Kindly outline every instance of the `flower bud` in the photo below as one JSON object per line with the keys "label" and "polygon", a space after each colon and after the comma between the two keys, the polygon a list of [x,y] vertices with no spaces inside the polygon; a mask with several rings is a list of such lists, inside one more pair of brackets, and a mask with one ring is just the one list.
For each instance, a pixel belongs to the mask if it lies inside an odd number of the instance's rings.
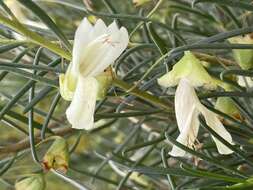
{"label": "flower bud", "polygon": [[133,3],[136,7],[141,6],[151,1],[152,0],[133,0]]}
{"label": "flower bud", "polygon": [[241,118],[240,113],[232,99],[229,97],[219,97],[216,102],[215,106],[215,110],[216,109],[232,117],[237,118]]}
{"label": "flower bud", "polygon": [[184,56],[174,65],[172,71],[171,71],[164,75],[160,78],[158,80],[159,85],[166,87],[169,87],[176,86],[180,80],[181,79],[186,77],[191,84],[191,85],[195,87],[204,86],[211,89],[216,88],[217,84],[217,83],[208,73],[203,66],[200,60],[197,59],[190,51],[186,51]]}
{"label": "flower bud", "polygon": [[66,173],[68,168],[69,160],[69,156],[68,145],[65,139],[57,136],[56,138],[55,136],[55,140],[44,156],[43,159],[42,163],[44,167],[45,170],[47,171],[51,169],[53,169],[59,171],[63,173]]}
{"label": "flower bud", "polygon": [[[253,50],[251,49],[235,49],[234,48],[233,53],[234,58],[239,65],[242,69],[247,70],[253,68]],[[231,43],[240,44],[253,44],[253,40],[250,35],[247,35],[243,37],[234,37],[229,39],[229,40]]]}
{"label": "flower bud", "polygon": [[44,190],[46,186],[46,183],[43,175],[38,174],[34,174],[22,179],[17,182],[16,181],[15,188],[17,190]]}
{"label": "flower bud", "polygon": [[99,84],[99,89],[97,95],[97,100],[99,100],[103,99],[106,95],[108,89],[111,85],[112,81],[112,73],[111,69],[107,69],[106,71],[96,77],[97,80]]}

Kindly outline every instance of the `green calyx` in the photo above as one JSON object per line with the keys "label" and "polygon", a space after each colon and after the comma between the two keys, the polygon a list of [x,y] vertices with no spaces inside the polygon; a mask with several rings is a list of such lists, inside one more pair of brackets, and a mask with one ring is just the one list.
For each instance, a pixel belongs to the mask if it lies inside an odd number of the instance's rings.
{"label": "green calyx", "polygon": [[61,137],[55,137],[55,140],[46,153],[43,158],[43,162],[42,163],[45,170],[47,171],[51,169],[54,169],[61,172],[66,173],[68,168],[69,162],[69,154],[68,145],[65,139]]}
{"label": "green calyx", "polygon": [[192,86],[197,87],[203,86],[209,89],[212,89],[217,87],[217,83],[208,73],[203,66],[200,60],[197,59],[190,51],[186,51],[184,56],[175,64],[172,70],[158,79],[158,83],[162,86],[167,87],[172,87],[177,85],[181,78],[187,78],[190,82]]}
{"label": "green calyx", "polygon": [[[253,68],[253,50],[251,49],[235,49],[234,48],[233,53],[234,58],[239,65],[242,69],[247,70]],[[229,39],[229,42],[237,44],[253,44],[253,39],[249,36],[251,35],[247,35],[243,37],[234,37]]]}
{"label": "green calyx", "polygon": [[97,76],[96,75],[97,82],[98,80],[99,87],[97,95],[97,100],[99,100],[103,99],[106,95],[108,90],[112,83],[112,73],[110,69],[107,70],[101,74]]}

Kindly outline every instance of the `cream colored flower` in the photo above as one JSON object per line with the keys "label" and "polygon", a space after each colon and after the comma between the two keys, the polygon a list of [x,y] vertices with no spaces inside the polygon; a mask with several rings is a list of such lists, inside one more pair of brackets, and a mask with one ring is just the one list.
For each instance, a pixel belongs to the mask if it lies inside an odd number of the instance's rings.
{"label": "cream colored flower", "polygon": [[[216,114],[210,111],[203,105],[202,105],[195,92],[194,88],[202,86],[211,89],[221,85],[220,82],[212,78],[207,72],[204,68],[199,60],[190,52],[185,52],[184,56],[179,62],[175,64],[172,70],[157,80],[161,86],[170,87],[178,85],[175,95],[175,106],[176,118],[180,134],[177,139],[177,141],[186,146],[193,149],[197,138],[199,127],[199,122],[198,117],[201,113],[203,115],[207,123],[214,131],[220,135],[232,145],[232,138],[230,134],[224,127],[220,120],[218,118]],[[216,144],[219,154],[229,154],[233,152],[231,150],[214,137],[212,137]],[[185,156],[185,151],[174,145],[170,154],[173,156]]]}
{"label": "cream colored flower", "polygon": [[[201,113],[203,115],[206,121],[208,126],[212,128],[216,133],[220,135],[228,142],[233,145],[232,138],[230,134],[224,127],[220,120],[218,118],[216,114],[210,111],[203,105],[202,105],[197,96],[194,89],[191,85],[189,80],[183,77],[180,81],[176,91],[175,98],[175,105],[176,117],[178,126],[180,133],[177,139],[177,141],[184,145],[190,147],[188,148],[193,148],[197,138],[199,127],[199,121],[198,117]],[[231,150],[213,136],[212,137],[216,144],[219,154],[230,154],[234,151]],[[173,156],[185,156],[185,151],[176,146],[173,146],[172,151],[169,153]]]}
{"label": "cream colored flower", "polygon": [[115,61],[126,48],[129,40],[128,33],[124,27],[118,28],[115,22],[114,22],[108,26],[100,19],[93,26],[85,17],[77,29],[75,34],[73,52],[73,58],[65,74],[61,74],[59,78],[60,84],[60,91],[62,96],[65,100],[72,101],[66,112],[67,118],[74,128],[87,130],[92,128],[94,124],[94,120],[93,116],[98,92],[100,88],[100,84],[97,79],[104,70]]}

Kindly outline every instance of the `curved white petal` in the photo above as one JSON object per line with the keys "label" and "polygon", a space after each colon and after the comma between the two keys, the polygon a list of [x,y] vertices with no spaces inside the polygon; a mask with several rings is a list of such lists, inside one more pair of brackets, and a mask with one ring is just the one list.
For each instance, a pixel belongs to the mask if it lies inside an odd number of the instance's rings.
{"label": "curved white petal", "polygon": [[[197,96],[194,89],[190,84],[188,80],[183,78],[180,81],[175,94],[175,109],[177,122],[180,133],[180,134],[177,139],[177,141],[184,145],[190,147],[188,148],[193,148],[194,143],[197,137],[199,126],[198,116],[199,112],[196,108],[199,103]],[[170,151],[170,155],[174,156],[181,157],[185,155],[185,151],[174,145],[171,152]]]}
{"label": "curved white petal", "polygon": [[91,39],[94,40],[100,36],[101,36],[108,33],[108,29],[106,25],[103,21],[104,20],[98,19],[93,27],[93,30],[91,35]]}
{"label": "curved white petal", "polygon": [[127,30],[123,26],[120,30],[115,22],[111,23],[107,28],[106,24],[99,18],[93,27],[85,17],[77,29],[75,35],[73,51],[73,61],[72,59],[73,65],[71,70],[74,73],[81,73],[85,77],[91,76],[95,76],[99,74],[117,59],[127,46],[129,39]]}
{"label": "curved white petal", "polygon": [[[92,42],[88,45],[83,53],[84,59],[80,66],[80,73],[84,76],[95,76],[99,74],[117,59],[127,46],[128,42],[128,33],[126,33],[122,28],[122,33],[120,29],[120,31],[112,36],[109,35],[105,35],[101,36]],[[123,38],[125,39],[121,41],[122,37]]]}
{"label": "curved white petal", "polygon": [[[199,124],[198,115],[199,114],[198,110],[195,109],[195,107],[192,107],[192,109],[188,114],[187,118],[184,123],[184,126],[180,126],[184,129],[181,132],[180,130],[180,134],[177,139],[178,142],[192,149],[194,145],[195,140],[196,140],[199,128]],[[178,147],[174,145],[170,153],[169,154],[176,157],[182,157],[185,155],[185,151]]]}
{"label": "curved white petal", "polygon": [[[216,114],[210,111],[203,105],[202,105],[197,96],[193,87],[190,83],[187,78],[182,78],[179,82],[175,95],[175,108],[177,123],[179,128],[180,134],[177,141],[191,148],[192,148],[196,139],[198,132],[199,127],[199,123],[198,116],[201,112],[204,116],[208,125],[217,133],[222,136],[225,140],[231,144],[233,144],[231,135],[224,127],[223,125],[216,115]],[[219,154],[230,154],[234,151],[231,150],[218,140],[212,136],[216,144]],[[184,156],[184,151],[177,147],[173,146],[173,148],[170,154],[174,156]]]}
{"label": "curved white petal", "polygon": [[113,35],[114,35],[114,34],[119,32],[119,29],[115,21],[113,21],[108,27],[108,34]]}
{"label": "curved white petal", "polygon": [[116,60],[126,48],[128,44],[129,40],[129,38],[127,30],[123,27],[119,30],[115,22],[113,22],[108,28],[108,35],[104,42],[106,45],[104,46],[106,53],[106,55],[99,60],[97,60],[98,62],[95,67],[91,74],[92,76],[96,75],[100,73]]}
{"label": "curved white petal", "polygon": [[[231,135],[225,128],[221,122],[216,115],[216,114],[210,111],[202,105],[201,112],[204,115],[207,125],[211,128],[224,139],[229,143],[232,145],[233,145],[232,137]],[[230,154],[234,152],[226,146],[217,139],[216,138],[212,136],[213,139],[216,144],[218,152],[221,154]]]}
{"label": "curved white petal", "polygon": [[194,108],[199,104],[200,104],[199,100],[194,89],[190,84],[188,80],[183,78],[184,79],[181,79],[176,90],[175,97],[175,112],[178,125],[180,131],[181,133],[184,129],[185,123],[193,108]]}
{"label": "curved white petal", "polygon": [[119,40],[121,43],[121,50],[119,51],[123,51],[127,46],[129,41],[129,37],[127,29],[125,27],[121,27],[120,30],[120,40]]}
{"label": "curved white petal", "polygon": [[[175,145],[173,145],[172,150],[168,153],[172,156],[177,157],[184,157],[186,153],[184,150]],[[178,142],[186,146],[187,146],[187,138],[186,133],[180,133],[180,134],[176,140],[178,141],[176,142]]]}
{"label": "curved white petal", "polygon": [[[96,76],[94,73],[94,71],[104,60],[107,55],[110,48],[110,43],[109,45],[106,41],[108,37],[108,35],[104,34],[106,35],[101,36],[89,44],[88,45],[83,52],[83,57],[85,57],[85,58],[79,67],[80,74],[85,77],[88,76]],[[100,74],[98,73],[96,72],[96,74]],[[103,71],[102,69],[101,73]],[[107,67],[103,68],[104,69]]]}
{"label": "curved white petal", "polygon": [[66,115],[68,120],[72,125],[73,128],[80,129],[84,129],[88,130],[92,128],[94,125],[94,113],[98,88],[98,83],[96,79],[92,77],[85,77],[79,76],[78,79],[77,85],[72,101],[70,105],[66,111]]}
{"label": "curved white petal", "polygon": [[[216,145],[217,149],[220,155],[221,154],[228,155],[228,154],[232,154],[234,152],[226,146],[216,138],[213,136],[212,137]],[[231,141],[230,145],[232,143]]]}
{"label": "curved white petal", "polygon": [[75,34],[73,48],[73,61],[72,59],[73,65],[73,70],[78,73],[78,68],[81,61],[82,63],[83,57],[83,51],[90,42],[93,39],[90,37],[92,30],[93,32],[93,27],[90,23],[87,18],[84,18],[81,22],[76,31]]}

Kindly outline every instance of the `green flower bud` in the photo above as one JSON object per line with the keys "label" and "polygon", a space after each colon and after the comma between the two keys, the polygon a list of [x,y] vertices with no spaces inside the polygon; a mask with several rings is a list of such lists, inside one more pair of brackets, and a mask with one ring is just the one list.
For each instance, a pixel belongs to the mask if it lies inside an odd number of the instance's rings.
{"label": "green flower bud", "polygon": [[53,169],[59,171],[63,173],[66,173],[68,168],[69,162],[69,156],[68,145],[65,139],[57,136],[56,138],[55,136],[55,140],[46,153],[43,158],[42,164],[43,164],[45,170],[47,171],[51,169]]}
{"label": "green flower bud", "polygon": [[111,86],[112,82],[112,73],[110,69],[107,70],[101,74],[96,77],[97,80],[99,84],[99,87],[97,96],[97,100],[99,100],[103,99],[106,95],[108,88]]}
{"label": "green flower bud", "polygon": [[37,174],[33,174],[35,175],[31,175],[16,182],[15,187],[16,190],[44,190],[46,186],[46,183],[43,175]]}
{"label": "green flower bud", "polygon": [[184,56],[180,59],[180,61],[176,63],[173,67],[172,71],[171,71],[164,75],[160,78],[158,80],[159,85],[166,87],[169,87],[176,86],[180,80],[180,79],[185,78],[186,78],[190,81],[191,85],[195,87],[204,86],[211,89],[216,88],[217,84],[217,83],[208,73],[203,66],[200,60],[197,59],[190,51],[186,51]]}
{"label": "green flower bud", "polygon": [[133,0],[133,3],[136,7],[141,6],[151,1],[152,0]]}
{"label": "green flower bud", "polygon": [[[233,53],[234,58],[239,65],[242,69],[247,70],[253,68],[253,50],[249,49],[235,49],[234,48]],[[231,43],[240,44],[253,44],[253,40],[250,35],[246,35],[245,37],[234,37],[229,39],[229,40]]]}
{"label": "green flower bud", "polygon": [[240,113],[232,99],[229,97],[219,97],[216,102],[215,106],[215,110],[216,109],[231,116],[235,118],[240,118]]}

